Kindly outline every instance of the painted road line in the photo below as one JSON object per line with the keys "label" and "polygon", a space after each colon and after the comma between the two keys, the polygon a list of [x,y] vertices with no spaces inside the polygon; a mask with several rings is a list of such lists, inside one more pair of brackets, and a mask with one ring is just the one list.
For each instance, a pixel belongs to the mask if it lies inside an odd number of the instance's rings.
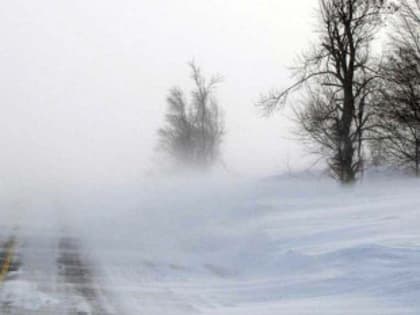
{"label": "painted road line", "polygon": [[15,243],[14,239],[10,239],[5,245],[4,248],[5,248],[3,261],[2,259],[1,263],[0,274],[0,285],[3,283],[6,276],[9,271],[10,267],[12,263],[14,253]]}

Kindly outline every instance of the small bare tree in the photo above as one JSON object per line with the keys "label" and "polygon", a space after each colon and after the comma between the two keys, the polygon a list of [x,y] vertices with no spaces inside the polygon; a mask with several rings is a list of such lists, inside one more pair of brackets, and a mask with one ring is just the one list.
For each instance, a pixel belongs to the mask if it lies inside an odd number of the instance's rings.
{"label": "small bare tree", "polygon": [[215,76],[208,81],[203,75],[199,67],[190,62],[191,76],[195,86],[191,94],[191,101],[189,105],[182,91],[178,87],[171,90],[167,99],[168,107],[168,112],[166,115],[166,126],[158,130],[159,138],[159,148],[163,151],[176,162],[178,166],[205,168],[212,166],[219,157],[220,151],[220,147],[224,133],[224,124],[221,110],[217,102],[215,95],[215,87],[221,82],[221,78]]}
{"label": "small bare tree", "polygon": [[380,16],[382,1],[356,0],[320,0],[320,41],[311,54],[303,56],[302,65],[296,69],[297,82],[290,87],[280,92],[275,91],[263,97],[258,104],[268,115],[281,105],[285,104],[290,93],[299,89],[304,85],[310,91],[305,99],[303,108],[296,110],[299,124],[302,128],[304,138],[316,144],[319,148],[318,152],[326,156],[332,174],[345,184],[355,181],[357,173],[363,168],[363,156],[362,146],[364,133],[369,127],[369,114],[367,109],[376,76],[370,51],[371,42],[381,20]]}
{"label": "small bare tree", "polygon": [[214,94],[216,86],[222,81],[221,76],[213,76],[209,81],[204,77],[199,67],[192,62],[190,64],[192,72],[191,76],[195,84],[195,88],[192,92],[191,113],[192,123],[195,130],[194,136],[195,150],[195,159],[198,164],[204,167],[211,165],[218,157],[221,142],[224,131],[224,127],[223,118],[216,98]]}
{"label": "small bare tree", "polygon": [[172,88],[167,99],[168,107],[168,111],[165,116],[166,122],[166,126],[158,130],[159,138],[159,148],[172,157],[176,162],[184,164],[191,164],[193,161],[194,141],[193,137],[194,127],[191,121],[191,114],[187,112],[187,103],[182,91],[178,88]]}

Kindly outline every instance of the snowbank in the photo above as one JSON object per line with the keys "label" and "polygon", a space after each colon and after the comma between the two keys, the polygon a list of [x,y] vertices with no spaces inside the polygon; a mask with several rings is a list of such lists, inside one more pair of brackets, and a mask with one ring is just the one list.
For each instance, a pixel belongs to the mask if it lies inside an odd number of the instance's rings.
{"label": "snowbank", "polygon": [[116,293],[125,305],[128,314],[185,314],[201,312],[207,314],[271,314],[275,313],[301,314],[418,314],[420,310],[420,232],[420,203],[418,199],[419,181],[413,178],[371,175],[355,187],[345,188],[321,176],[283,176],[254,181],[243,181],[227,179],[190,179],[142,183],[138,188],[121,187],[106,191],[89,192],[65,206],[69,209],[80,209],[63,219],[75,233],[83,235],[92,255],[101,265]]}

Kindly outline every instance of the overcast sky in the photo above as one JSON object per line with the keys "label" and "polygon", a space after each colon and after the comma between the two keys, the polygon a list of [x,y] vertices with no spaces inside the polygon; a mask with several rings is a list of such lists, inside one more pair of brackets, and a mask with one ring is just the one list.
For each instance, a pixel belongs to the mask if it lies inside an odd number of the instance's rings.
{"label": "overcast sky", "polygon": [[124,178],[128,176],[140,176],[153,167],[156,130],[162,124],[167,90],[176,85],[186,89],[190,88],[188,61],[194,59],[207,74],[220,73],[225,80],[218,90],[220,105],[225,109],[227,134],[223,147],[223,157],[228,167],[238,174],[269,174],[283,169],[287,163],[299,165],[300,148],[286,139],[290,137],[290,126],[280,114],[270,119],[261,118],[253,104],[261,93],[275,87],[284,87],[290,80],[289,66],[293,65],[297,53],[304,49],[315,36],[313,32],[315,0],[282,1],[278,0],[42,0],[14,0],[3,2],[0,14],[0,89],[1,93],[0,138],[1,179],[6,186],[9,181],[70,179],[76,180]]}

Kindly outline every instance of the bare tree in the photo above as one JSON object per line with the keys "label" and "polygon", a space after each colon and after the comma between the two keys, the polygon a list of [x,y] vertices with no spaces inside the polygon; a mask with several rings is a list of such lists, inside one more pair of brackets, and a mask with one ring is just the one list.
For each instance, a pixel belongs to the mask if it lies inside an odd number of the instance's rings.
{"label": "bare tree", "polygon": [[390,38],[389,48],[381,69],[382,85],[378,92],[375,117],[377,125],[374,135],[374,141],[383,143],[382,150],[387,160],[400,166],[408,166],[420,177],[420,0],[402,0],[400,4],[400,8],[396,17],[396,21],[393,26],[393,32]]}
{"label": "bare tree", "polygon": [[221,110],[217,102],[215,95],[215,87],[221,82],[221,78],[215,76],[208,80],[204,77],[199,67],[190,62],[191,76],[194,84],[194,88],[191,93],[191,101],[189,105],[182,91],[178,88],[173,88],[170,93],[167,99],[168,107],[168,112],[166,115],[166,126],[158,130],[159,138],[159,148],[167,154],[180,165],[190,167],[207,168],[213,165],[220,155],[220,147],[224,133],[224,124]]}
{"label": "bare tree", "polygon": [[187,111],[187,104],[182,91],[178,88],[172,88],[167,99],[168,107],[168,111],[165,117],[166,121],[166,126],[158,130],[159,138],[159,148],[172,157],[177,163],[190,164],[193,162],[194,141],[193,137],[194,127],[191,121],[191,116]]}
{"label": "bare tree", "polygon": [[191,105],[192,113],[192,122],[195,128],[195,158],[197,163],[202,166],[206,167],[210,165],[218,158],[221,140],[224,133],[224,126],[221,112],[214,94],[216,86],[221,82],[221,77],[217,76],[213,76],[210,80],[206,80],[198,66],[191,62],[190,65],[192,72],[191,76],[195,84],[195,88],[192,92],[192,101]]}
{"label": "bare tree", "polygon": [[263,97],[258,104],[267,114],[271,114],[276,108],[286,103],[289,94],[304,86],[308,87],[309,92],[304,102],[305,106],[297,111],[298,122],[302,128],[304,137],[317,145],[320,153],[325,155],[333,175],[337,177],[342,183],[349,183],[354,181],[358,172],[363,169],[363,153],[362,148],[364,132],[370,128],[369,123],[368,103],[373,89],[373,85],[377,76],[372,60],[370,48],[375,32],[379,25],[382,1],[356,0],[320,0],[320,41],[311,54],[303,56],[302,65],[296,69],[297,82],[281,92],[275,91]]}

